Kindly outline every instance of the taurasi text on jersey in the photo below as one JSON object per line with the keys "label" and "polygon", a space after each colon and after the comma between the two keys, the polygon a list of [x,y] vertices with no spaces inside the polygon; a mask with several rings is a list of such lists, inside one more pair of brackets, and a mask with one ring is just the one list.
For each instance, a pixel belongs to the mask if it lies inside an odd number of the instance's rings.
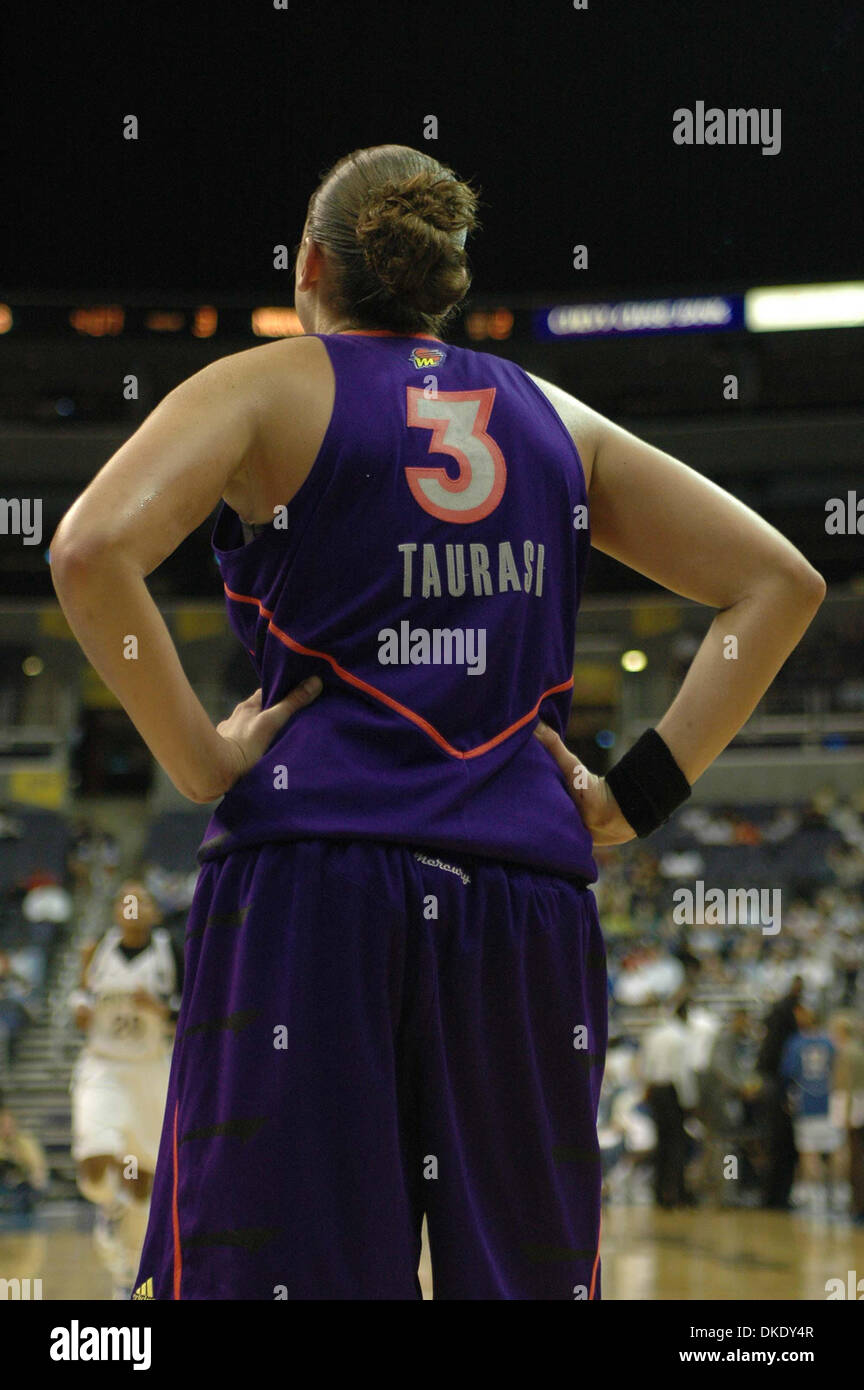
{"label": "taurasi text on jersey", "polygon": [[512,544],[506,540],[491,546],[481,542],[443,544],[406,542],[396,546],[402,557],[403,571],[403,597],[440,597],[445,593],[453,597],[464,596],[470,583],[472,594],[477,597],[512,591],[542,596],[545,544],[526,539],[522,544],[521,566],[517,561]]}

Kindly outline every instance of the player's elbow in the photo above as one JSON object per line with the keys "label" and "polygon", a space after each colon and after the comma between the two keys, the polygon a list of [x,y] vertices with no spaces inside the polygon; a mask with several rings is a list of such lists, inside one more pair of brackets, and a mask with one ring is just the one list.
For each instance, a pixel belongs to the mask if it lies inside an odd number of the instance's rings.
{"label": "player's elbow", "polygon": [[99,581],[110,564],[116,566],[120,561],[121,551],[119,545],[111,544],[107,539],[76,529],[72,531],[62,531],[62,522],[49,546],[49,560],[55,589],[68,589]]}
{"label": "player's elbow", "polygon": [[781,595],[785,605],[790,603],[798,610],[805,610],[814,615],[828,592],[824,578],[806,559],[798,550],[791,547],[778,558],[775,554],[770,561],[766,562],[762,570],[758,587],[775,598]]}
{"label": "player's elbow", "polygon": [[175,778],[172,778],[177,789],[186,799],[197,805],[205,805],[218,800],[224,795],[227,788],[221,785],[218,789],[213,786],[201,786],[182,783]]}
{"label": "player's elbow", "polygon": [[801,604],[814,612],[820,607],[827,593],[827,586],[824,578],[804,557],[799,555],[795,564],[792,568],[789,577],[789,581],[798,596]]}

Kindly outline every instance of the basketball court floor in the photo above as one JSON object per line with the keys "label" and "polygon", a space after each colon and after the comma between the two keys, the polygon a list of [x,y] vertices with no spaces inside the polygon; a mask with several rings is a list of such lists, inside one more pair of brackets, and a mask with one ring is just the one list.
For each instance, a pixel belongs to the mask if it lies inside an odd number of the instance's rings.
{"label": "basketball court floor", "polygon": [[[849,1271],[864,1271],[864,1228],[829,1219],[745,1209],[661,1211],[648,1206],[616,1206],[604,1208],[602,1250],[604,1299],[645,1301],[688,1300],[826,1300],[826,1281],[839,1278],[846,1284]],[[39,1216],[32,1228],[0,1229],[0,1278],[42,1279],[42,1300],[110,1300],[110,1280],[98,1261],[89,1232],[90,1216],[85,1205],[64,1204],[62,1209]],[[425,1298],[432,1298],[431,1268],[425,1243],[420,1273]]]}

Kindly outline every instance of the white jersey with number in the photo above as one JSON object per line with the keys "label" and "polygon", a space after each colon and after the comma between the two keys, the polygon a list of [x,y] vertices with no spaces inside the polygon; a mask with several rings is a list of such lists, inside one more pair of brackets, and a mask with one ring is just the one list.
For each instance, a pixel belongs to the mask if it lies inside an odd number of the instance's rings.
{"label": "white jersey with number", "polygon": [[134,993],[141,988],[166,1004],[177,988],[176,968],[168,931],[153,930],[149,945],[128,960],[121,949],[122,933],[119,928],[111,928],[99,943],[86,971],[86,988],[94,996],[93,1015],[84,1052],[90,1055],[128,1061],[153,1059],[166,1055],[167,1045],[165,1021],[151,1008],[141,1007],[134,1002]]}

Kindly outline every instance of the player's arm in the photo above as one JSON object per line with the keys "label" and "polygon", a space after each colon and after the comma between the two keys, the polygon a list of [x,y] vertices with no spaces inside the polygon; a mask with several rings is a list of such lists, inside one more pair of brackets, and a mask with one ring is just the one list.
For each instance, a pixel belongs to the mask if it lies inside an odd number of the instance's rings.
{"label": "player's arm", "polygon": [[86,943],[81,947],[80,958],[79,987],[83,989],[87,988],[87,980],[90,964],[97,948],[98,942],[94,940]]}
{"label": "player's arm", "polygon": [[[561,417],[579,451],[587,479],[592,545],[672,592],[719,610],[673,703],[656,727],[688,782],[693,783],[737,734],[806,630],[825,595],[825,581],[790,542],[749,508],[683,463],[626,431],[550,383],[534,378]],[[634,836],[604,780],[583,772],[581,788],[573,788],[573,776],[581,765],[552,730],[541,724],[536,732],[562,770],[596,844],[618,844]]]}
{"label": "player's arm", "polygon": [[578,451],[584,473],[586,486],[590,490],[596,448],[604,426],[609,423],[605,418],[562,388],[528,372],[530,378],[546,397],[561,419]]}
{"label": "player's arm", "polygon": [[169,393],[120,450],[108,461],[62,519],[49,547],[52,577],[62,610],[88,659],[124,707],[149,748],[179,790],[191,800],[202,803],[219,797],[244,769],[262,753],[302,697],[289,709],[283,701],[264,712],[260,708],[260,692],[243,706],[242,729],[231,725],[224,736],[214,727],[188,681],[166,625],[144,581],[213,510],[226,488],[258,448],[261,384],[253,350],[216,361]]}
{"label": "player's arm", "polygon": [[78,987],[70,994],[68,1002],[73,1015],[76,1027],[83,1032],[87,1032],[92,1021],[93,1011],[93,997],[88,988],[88,977],[89,967],[99,942],[93,941],[86,944],[81,948]]}
{"label": "player's arm", "polygon": [[718,610],[679,691],[656,728],[691,785],[717,757],[739,731],[810,624],[826,593],[825,581],[792,544],[753,511],[689,467],[609,421],[604,421],[595,447],[589,500],[593,545],[672,592]]}

